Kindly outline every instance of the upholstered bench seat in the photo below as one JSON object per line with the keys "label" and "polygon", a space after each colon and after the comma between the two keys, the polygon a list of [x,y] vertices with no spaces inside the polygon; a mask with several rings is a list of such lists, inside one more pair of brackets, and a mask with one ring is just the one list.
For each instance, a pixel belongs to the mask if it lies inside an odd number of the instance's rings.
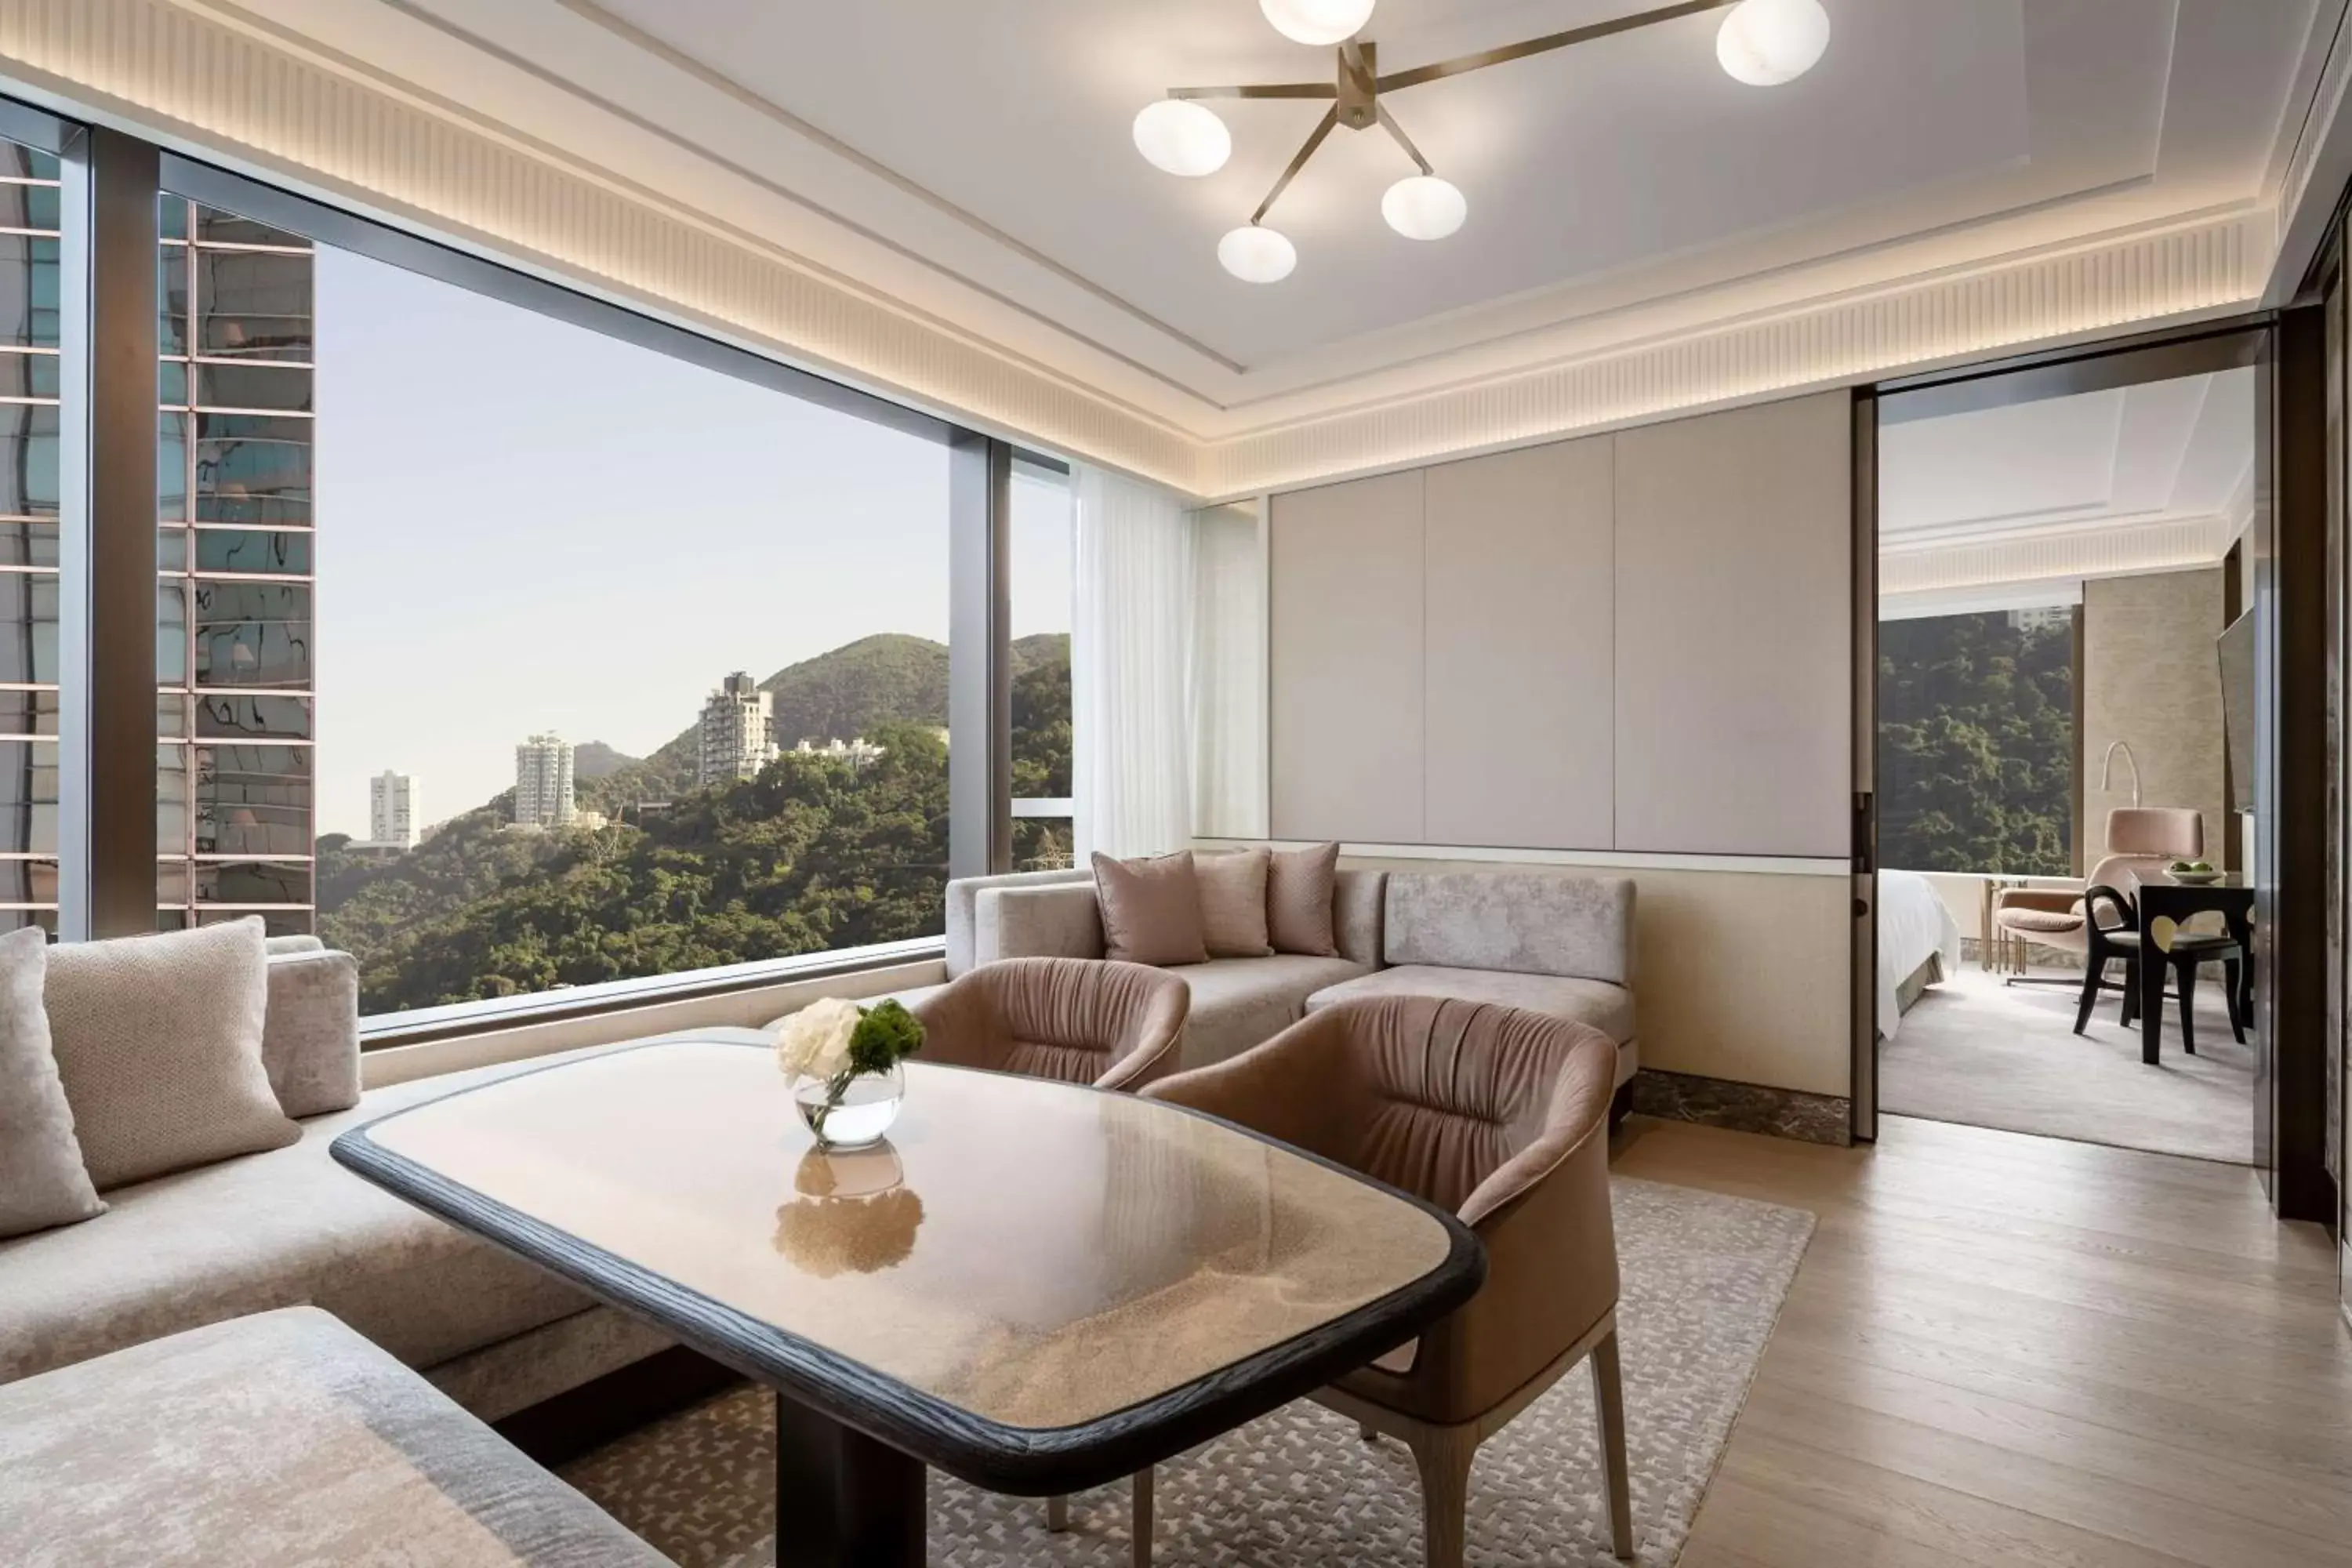
{"label": "upholstered bench seat", "polygon": [[1634,1038],[1634,998],[1630,989],[1608,982],[1574,977],[1419,964],[1402,964],[1318,991],[1306,1000],[1308,1012],[1349,1000],[1389,995],[1420,995],[1500,1005],[1572,1020],[1598,1029],[1621,1047]]}
{"label": "upholstered bench seat", "polygon": [[652,1568],[667,1561],[371,1342],[318,1309],[297,1308],[206,1326],[0,1387],[0,1476],[6,1477],[0,1515],[0,1560],[16,1568],[88,1563],[189,1564],[432,1563],[438,1568]]}

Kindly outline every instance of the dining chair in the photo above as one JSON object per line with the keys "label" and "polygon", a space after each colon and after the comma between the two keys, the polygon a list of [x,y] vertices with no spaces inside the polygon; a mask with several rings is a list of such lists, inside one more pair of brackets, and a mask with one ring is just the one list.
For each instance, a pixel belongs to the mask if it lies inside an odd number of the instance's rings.
{"label": "dining chair", "polygon": [[[2119,959],[2126,964],[2119,1023],[2127,1029],[2138,1017],[2140,964],[2144,962],[2135,899],[2114,887],[2095,884],[2084,892],[2088,949],[2074,1033],[2084,1034],[2099,991],[2113,987],[2105,978],[2105,966]],[[2244,1043],[2244,1022],[2241,1008],[2244,952],[2231,936],[2185,930],[2175,932],[2155,961],[2168,964],[2174,974],[2185,1052],[2196,1055],[2193,1006],[2200,969],[2205,963],[2222,963],[2226,978],[2225,999],[2233,1038]],[[2102,923],[2101,906],[2116,918],[2113,923]]]}
{"label": "dining chair", "polygon": [[1034,957],[997,961],[969,971],[910,1008],[925,1026],[920,1060],[1132,1091],[1175,1068],[1189,1011],[1191,992],[1180,977],[1134,963]]}
{"label": "dining chair", "polygon": [[[1160,1079],[1144,1094],[1225,1118],[1454,1210],[1485,1244],[1489,1273],[1478,1294],[1413,1342],[1395,1349],[1312,1395],[1372,1434],[1401,1437],[1414,1455],[1423,1489],[1425,1555],[1430,1568],[1460,1568],[1470,1469],[1476,1448],[1580,1362],[1591,1363],[1612,1548],[1620,1559],[1633,1554],[1616,1311],[1620,1283],[1610,1200],[1606,1121],[1617,1053],[1606,1035],[1572,1020],[1488,1004],[1401,995],[1349,1002],[1318,1011],[1256,1048],[1217,1065]],[[1138,1563],[1148,1563],[1147,1521],[1139,1520]]]}

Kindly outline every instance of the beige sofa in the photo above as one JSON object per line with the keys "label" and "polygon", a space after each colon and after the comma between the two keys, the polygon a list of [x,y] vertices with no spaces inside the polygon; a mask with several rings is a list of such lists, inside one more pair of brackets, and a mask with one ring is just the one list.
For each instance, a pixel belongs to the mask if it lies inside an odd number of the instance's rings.
{"label": "beige sofa", "polygon": [[487,1421],[501,1418],[667,1347],[668,1341],[583,1297],[546,1274],[429,1216],[332,1163],[327,1146],[341,1130],[477,1081],[546,1065],[548,1058],[360,1092],[355,965],[348,955],[317,950],[272,953],[264,1057],[281,1105],[302,1127],[298,1143],[106,1191],[107,1212],[89,1220],[0,1242],[0,1384],[201,1325],[283,1307],[311,1303],[330,1311]]}
{"label": "beige sofa", "polygon": [[[1639,1065],[1633,1000],[1634,892],[1631,879],[1549,873],[1392,873],[1343,868],[1335,879],[1333,907],[1337,957],[1278,954],[1172,967],[1193,994],[1181,1065],[1188,1069],[1223,1061],[1257,1045],[1318,1006],[1360,995],[1410,994],[1497,1002],[1585,1022],[1608,1035],[1618,1049],[1616,1084],[1629,1083]],[[1106,949],[1093,881],[1056,872],[1052,881],[1008,877],[977,881],[970,889],[973,963],[1024,956],[1103,957]]]}

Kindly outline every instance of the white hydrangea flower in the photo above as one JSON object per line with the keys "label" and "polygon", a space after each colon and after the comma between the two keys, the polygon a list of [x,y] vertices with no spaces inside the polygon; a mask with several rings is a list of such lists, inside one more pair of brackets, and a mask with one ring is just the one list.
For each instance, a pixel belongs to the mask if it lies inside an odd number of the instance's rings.
{"label": "white hydrangea flower", "polygon": [[851,1038],[863,1013],[855,1003],[841,997],[822,998],[784,1019],[779,1026],[775,1048],[780,1070],[790,1078],[808,1077],[829,1078],[847,1067]]}

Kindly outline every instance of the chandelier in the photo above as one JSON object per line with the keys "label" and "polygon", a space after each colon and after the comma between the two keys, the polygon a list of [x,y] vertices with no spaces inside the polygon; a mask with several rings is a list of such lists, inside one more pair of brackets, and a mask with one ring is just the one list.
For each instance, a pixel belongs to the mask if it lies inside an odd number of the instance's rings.
{"label": "chandelier", "polygon": [[1774,86],[1794,79],[1811,68],[1826,51],[1832,26],[1820,0],[1690,0],[1459,58],[1385,74],[1378,70],[1376,44],[1360,37],[1377,0],[1260,0],[1261,9],[1274,28],[1297,43],[1336,49],[1337,70],[1334,81],[1181,88],[1141,110],[1132,124],[1136,147],[1153,166],[1171,174],[1194,178],[1216,173],[1231,157],[1232,135],[1222,120],[1201,100],[1214,99],[1332,100],[1332,103],[1245,224],[1223,235],[1217,247],[1224,269],[1244,281],[1271,284],[1290,275],[1297,260],[1293,242],[1264,222],[1268,211],[1336,128],[1384,130],[1417,170],[1389,187],[1380,205],[1384,220],[1399,234],[1415,240],[1438,240],[1456,232],[1467,218],[1467,199],[1459,188],[1442,177],[1403,130],[1384,100],[1401,89],[1706,12],[1728,10],[1717,34],[1717,58],[1727,74],[1751,86]]}

